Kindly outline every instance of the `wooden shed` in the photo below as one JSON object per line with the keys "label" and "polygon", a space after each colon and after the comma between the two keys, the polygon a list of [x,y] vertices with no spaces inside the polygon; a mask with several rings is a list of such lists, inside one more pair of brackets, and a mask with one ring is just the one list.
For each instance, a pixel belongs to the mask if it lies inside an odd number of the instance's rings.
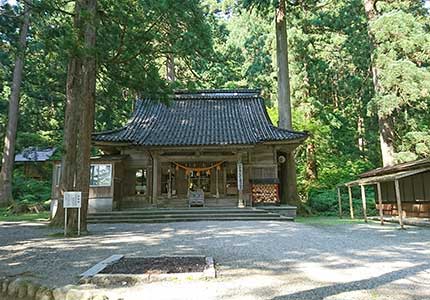
{"label": "wooden shed", "polygon": [[21,152],[15,155],[15,165],[23,167],[24,175],[27,177],[40,180],[46,179],[47,174],[49,178],[49,171],[46,175],[46,168],[51,166],[51,160],[57,148],[48,148],[28,147]]}
{"label": "wooden shed", "polygon": [[[377,207],[379,211],[381,220],[386,216],[398,216],[400,224],[403,226],[403,218],[430,218],[430,158],[398,164],[393,166],[378,168],[359,175],[359,179],[354,181],[348,182],[342,185],[347,187],[349,192],[350,204],[352,201],[351,187],[360,186],[362,191],[363,204],[365,210],[365,186],[371,186],[376,189]],[[350,215],[353,217],[353,210]]]}

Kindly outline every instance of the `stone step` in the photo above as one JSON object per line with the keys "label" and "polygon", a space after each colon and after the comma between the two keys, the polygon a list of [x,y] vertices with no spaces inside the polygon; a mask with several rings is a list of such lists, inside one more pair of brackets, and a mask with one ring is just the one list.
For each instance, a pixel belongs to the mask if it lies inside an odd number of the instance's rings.
{"label": "stone step", "polygon": [[197,213],[195,214],[204,213],[211,213],[215,214],[220,213],[220,214],[227,213],[246,213],[250,212],[255,213],[259,213],[264,214],[269,212],[261,209],[249,208],[217,208],[195,207],[190,208],[183,208],[179,209],[165,208],[139,208],[122,210],[116,211],[104,212],[100,212],[89,214],[92,215],[119,215],[123,214],[127,215],[132,214],[163,214],[168,213],[172,214],[191,213]]}
{"label": "stone step", "polygon": [[266,216],[253,217],[241,216],[226,217],[220,216],[209,216],[205,217],[199,216],[185,217],[163,218],[145,218],[141,219],[119,218],[95,219],[89,219],[87,223],[153,223],[176,222],[199,221],[293,221],[294,219],[289,217],[273,216],[268,215]]}
{"label": "stone step", "polygon": [[192,218],[196,217],[203,218],[211,217],[209,218],[216,217],[264,217],[268,216],[273,217],[280,217],[276,214],[273,214],[246,213],[235,213],[213,214],[208,213],[206,214],[166,214],[168,213],[160,215],[150,215],[146,214],[142,215],[137,214],[125,215],[120,215],[110,216],[108,215],[88,216],[87,220],[98,219],[96,220],[109,219],[126,219],[124,218],[133,219],[143,219],[164,218]]}

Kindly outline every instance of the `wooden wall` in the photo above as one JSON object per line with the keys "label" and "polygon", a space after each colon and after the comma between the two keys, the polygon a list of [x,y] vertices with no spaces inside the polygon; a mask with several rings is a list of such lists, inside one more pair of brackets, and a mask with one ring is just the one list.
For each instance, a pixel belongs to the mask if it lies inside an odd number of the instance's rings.
{"label": "wooden wall", "polygon": [[[428,171],[401,179],[399,181],[403,212],[405,216],[414,217],[430,217],[430,171]],[[398,215],[395,191],[394,182],[382,182],[381,187],[382,199],[384,214],[389,215]]]}

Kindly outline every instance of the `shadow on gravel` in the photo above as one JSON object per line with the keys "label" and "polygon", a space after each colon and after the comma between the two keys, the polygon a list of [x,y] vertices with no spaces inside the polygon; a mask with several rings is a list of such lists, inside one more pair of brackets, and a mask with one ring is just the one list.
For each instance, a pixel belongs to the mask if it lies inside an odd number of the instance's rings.
{"label": "shadow on gravel", "polygon": [[374,289],[385,284],[414,275],[420,272],[430,269],[430,265],[429,263],[401,269],[400,270],[387,273],[380,276],[356,281],[331,285],[298,292],[291,294],[274,297],[272,300],[312,300],[321,299],[347,292],[362,290],[367,290]]}

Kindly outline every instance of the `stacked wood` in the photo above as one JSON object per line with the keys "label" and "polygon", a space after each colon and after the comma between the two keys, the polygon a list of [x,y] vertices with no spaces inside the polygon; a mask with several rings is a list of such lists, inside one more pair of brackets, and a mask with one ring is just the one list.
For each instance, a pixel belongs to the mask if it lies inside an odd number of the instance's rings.
{"label": "stacked wood", "polygon": [[252,197],[253,201],[253,204],[279,204],[278,184],[253,184],[251,188]]}

